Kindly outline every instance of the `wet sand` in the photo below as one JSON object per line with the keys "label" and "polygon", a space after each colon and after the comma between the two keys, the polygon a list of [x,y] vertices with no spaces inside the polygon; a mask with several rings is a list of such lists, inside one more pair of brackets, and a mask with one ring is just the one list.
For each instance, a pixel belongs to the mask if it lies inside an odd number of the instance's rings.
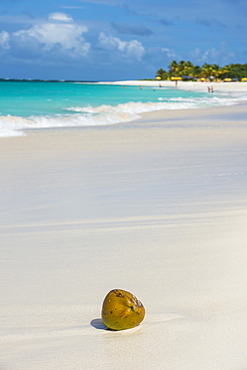
{"label": "wet sand", "polygon": [[[203,110],[153,112],[144,115],[137,121],[113,126],[52,130],[30,130],[26,136],[2,139],[0,145],[1,195],[0,218],[1,245],[0,368],[5,370],[82,369],[121,369],[125,367],[139,369],[242,369],[247,366],[246,342],[247,338],[246,326],[247,308],[246,278],[247,162],[247,138],[246,105]],[[133,292],[146,307],[146,317],[140,326],[132,330],[117,332],[105,330],[100,321],[101,304],[107,292],[115,287]]]}

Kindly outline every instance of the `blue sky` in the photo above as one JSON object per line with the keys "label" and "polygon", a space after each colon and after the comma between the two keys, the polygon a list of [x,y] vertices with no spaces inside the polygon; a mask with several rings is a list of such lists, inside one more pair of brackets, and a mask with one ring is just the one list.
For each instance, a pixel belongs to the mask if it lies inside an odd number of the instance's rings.
{"label": "blue sky", "polygon": [[0,77],[7,78],[73,79],[78,80],[107,80],[153,78],[159,68],[167,69],[170,61],[189,60],[195,64],[216,63],[221,66],[231,63],[247,63],[247,0],[154,0],[146,2],[142,0],[43,0],[39,1],[29,0],[0,0]]}

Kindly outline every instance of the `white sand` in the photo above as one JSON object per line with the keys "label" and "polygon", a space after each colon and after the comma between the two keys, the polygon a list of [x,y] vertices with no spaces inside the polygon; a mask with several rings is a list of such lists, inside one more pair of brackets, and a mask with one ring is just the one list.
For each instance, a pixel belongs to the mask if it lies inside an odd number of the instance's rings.
{"label": "white sand", "polygon": [[[0,319],[1,323],[0,346],[0,370],[12,370],[147,369],[243,370],[247,368],[247,332],[246,327],[247,311],[246,266],[247,214],[246,173],[247,153],[246,106],[198,111],[148,113],[140,120],[127,124],[94,128],[30,131],[26,137],[1,139],[0,143],[1,199],[0,208],[1,252]],[[143,302],[147,312],[144,322],[138,327],[129,331],[115,332],[103,330],[99,319],[103,299],[109,289],[120,288],[131,291]]]}
{"label": "white sand", "polygon": [[207,92],[208,87],[213,87],[215,92],[247,92],[247,82],[204,82],[182,81],[177,81],[177,83],[174,81],[159,81],[153,80],[155,81],[137,80],[124,80],[126,81],[102,82],[98,82],[98,84],[104,84],[130,86],[138,86],[145,87],[143,86],[166,87],[175,87],[179,89],[195,91],[203,92]]}

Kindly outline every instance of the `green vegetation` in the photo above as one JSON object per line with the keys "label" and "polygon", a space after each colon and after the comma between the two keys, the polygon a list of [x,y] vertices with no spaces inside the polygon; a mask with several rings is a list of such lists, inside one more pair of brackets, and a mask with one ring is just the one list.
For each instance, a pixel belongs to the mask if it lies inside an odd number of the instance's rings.
{"label": "green vegetation", "polygon": [[230,64],[220,68],[217,64],[209,64],[205,63],[201,67],[193,64],[189,61],[183,61],[177,62],[174,60],[170,62],[168,72],[161,68],[156,72],[156,78],[161,80],[165,80],[169,79],[178,78],[185,80],[194,80],[198,79],[213,80],[223,80],[227,78],[232,79],[242,80],[243,78],[247,78],[247,64]]}

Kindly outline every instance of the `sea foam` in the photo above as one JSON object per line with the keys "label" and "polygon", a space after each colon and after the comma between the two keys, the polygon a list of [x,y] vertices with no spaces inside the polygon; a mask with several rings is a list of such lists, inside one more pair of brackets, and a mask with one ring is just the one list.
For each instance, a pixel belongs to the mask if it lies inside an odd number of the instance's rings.
{"label": "sea foam", "polygon": [[10,115],[4,116],[0,116],[0,137],[22,136],[25,135],[25,130],[38,129],[92,126],[106,125],[110,125],[118,123],[129,122],[138,119],[142,113],[160,110],[170,110],[193,109],[231,105],[247,100],[247,95],[237,95],[231,96],[215,96],[196,98],[184,98],[180,97],[172,98],[157,98],[158,102],[131,102],[115,105],[102,105],[95,107],[89,105],[85,107],[75,106],[64,109],[64,114],[48,115],[32,115],[28,117],[14,116]]}

